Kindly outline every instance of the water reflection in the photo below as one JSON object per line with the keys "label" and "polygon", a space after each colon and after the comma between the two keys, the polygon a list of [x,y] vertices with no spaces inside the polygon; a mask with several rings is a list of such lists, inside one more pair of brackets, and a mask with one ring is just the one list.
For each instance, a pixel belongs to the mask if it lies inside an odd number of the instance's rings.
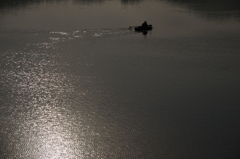
{"label": "water reflection", "polygon": [[10,7],[14,8],[18,6],[24,6],[34,3],[40,3],[45,1],[43,0],[20,0],[22,1],[16,0],[1,0],[0,3],[0,8]]}
{"label": "water reflection", "polygon": [[[165,1],[182,6],[185,6],[192,9],[192,10],[207,11],[239,11],[240,9],[240,2],[236,0],[231,0],[227,1],[227,2],[223,0],[215,1],[210,1],[204,0],[206,1],[198,0],[193,1],[189,0],[163,0]],[[1,0],[0,3],[0,9],[7,8],[17,9],[15,8],[18,7],[22,7],[33,4],[46,3],[44,2],[51,3],[59,3],[72,1],[72,2],[80,4],[100,3],[102,3],[106,1],[104,0],[46,0],[48,1],[42,0],[20,0],[22,1],[16,0]],[[121,0],[122,5],[132,5],[144,2],[144,0]],[[158,1],[160,0],[155,0]]]}
{"label": "water reflection", "polygon": [[219,1],[211,0],[193,0],[195,1],[187,0],[166,0],[169,2],[174,3],[172,4],[184,5],[188,7],[196,10],[207,11],[239,11],[240,9],[240,2],[236,0],[228,0],[227,2],[224,0],[217,0]]}
{"label": "water reflection", "polygon": [[[0,3],[0,9],[8,8],[11,9],[16,9],[18,8],[28,6],[26,5],[38,4],[46,2],[45,0],[20,0],[22,1],[16,0],[1,0]],[[53,3],[66,2],[69,0],[48,0],[47,3]]]}
{"label": "water reflection", "polygon": [[183,7],[195,12],[196,14],[206,18],[215,18],[220,20],[223,19],[223,20],[229,18],[233,17],[238,19],[239,21],[240,19],[240,1],[234,0],[224,1],[226,0],[217,0],[219,1],[209,0],[211,1],[206,0],[202,1],[203,0],[197,0],[193,1],[189,0],[165,0],[173,5],[175,5]]}
{"label": "water reflection", "polygon": [[121,0],[121,4],[125,6],[130,5],[136,5],[144,1],[142,0]]}
{"label": "water reflection", "polygon": [[[66,62],[70,54],[74,54],[74,50],[60,54],[57,45],[67,37],[78,39],[79,37],[92,38],[96,33],[102,35],[99,37],[106,37],[119,34],[119,30],[111,31],[112,30],[98,30],[76,31],[72,33],[51,31],[42,36],[41,33],[33,33],[38,42],[30,42],[25,49],[10,49],[0,54],[0,62],[1,66],[0,73],[0,84],[1,88],[0,93],[0,108],[1,134],[0,157],[5,158],[34,158],[96,158],[110,152],[109,144],[112,144],[119,139],[117,146],[121,145],[119,134],[114,131],[117,124],[111,125],[108,121],[113,122],[111,116],[109,116],[109,109],[104,105],[99,106],[99,103],[93,103],[99,98],[106,94],[103,88],[98,88],[92,84],[95,79],[95,74],[91,75],[83,70],[89,70],[89,61],[84,57],[80,59],[82,64],[79,64],[78,56],[74,55],[73,59],[77,59],[74,64],[78,63],[77,67],[70,70],[72,71],[77,68],[77,71],[82,71],[79,75],[70,74],[68,68],[70,61]],[[45,35],[50,39],[45,42],[40,42]],[[114,137],[110,137],[110,133],[114,133]],[[77,49],[77,54],[82,49]],[[120,30],[125,32],[128,30]]]}
{"label": "water reflection", "polygon": [[[76,78],[67,76],[64,72],[66,72],[66,64],[62,61],[57,61],[60,57],[56,50],[52,55],[50,50],[54,48],[55,41],[51,42],[42,43],[41,42],[28,44],[28,49],[23,49],[19,50],[11,49],[5,52],[1,52],[0,57],[1,68],[0,71],[1,88],[0,95],[1,103],[0,107],[1,111],[0,113],[1,127],[0,131],[1,135],[0,157],[3,158],[80,158],[90,155],[94,155],[91,145],[93,145],[90,138],[99,135],[89,130],[89,125],[86,118],[83,121],[84,113],[74,114],[78,110],[72,111],[73,102],[72,98],[80,98],[86,93],[83,88],[80,93],[74,94],[74,88],[70,80]],[[78,107],[81,108],[81,104],[78,103]],[[56,34],[55,32],[49,34]],[[60,33],[61,35],[66,33]]]}
{"label": "water reflection", "polygon": [[14,13],[19,12],[23,13],[25,11],[29,9],[33,9],[37,10],[40,5],[44,3],[52,4],[54,3],[58,3],[59,6],[60,4],[65,5],[70,0],[47,0],[49,1],[41,0],[20,0],[22,1],[16,0],[1,0],[0,3],[0,14],[4,14],[3,15],[7,13],[8,14],[14,12]]}
{"label": "water reflection", "polygon": [[101,4],[105,2],[105,0],[72,0],[74,4],[83,5],[96,4]]}
{"label": "water reflection", "polygon": [[0,57],[6,60],[0,62],[2,63],[1,76],[3,88],[7,93],[3,97],[9,99],[3,103],[5,107],[1,106],[1,110],[8,113],[1,114],[1,121],[3,126],[1,130],[2,137],[5,137],[5,144],[3,149],[4,157],[13,156],[17,158],[38,158],[42,157],[47,158],[55,158],[71,156],[72,152],[69,146],[73,145],[69,139],[72,135],[68,127],[71,126],[72,114],[66,108],[67,106],[64,94],[71,92],[71,86],[67,83],[66,75],[52,71],[50,70],[58,65],[47,54],[34,51],[29,52],[13,51],[7,51]]}
{"label": "water reflection", "polygon": [[[2,39],[5,50],[0,49],[0,105],[1,137],[0,154],[2,158],[156,158],[175,158],[170,155],[181,156],[185,155],[187,149],[195,157],[197,151],[200,158],[204,150],[208,153],[222,155],[218,151],[225,150],[226,155],[236,144],[232,144],[225,136],[226,143],[230,145],[227,150],[220,146],[225,144],[216,142],[222,135],[229,134],[230,130],[240,122],[229,122],[223,113],[219,116],[228,126],[224,127],[225,132],[219,134],[223,127],[213,122],[209,125],[207,123],[215,113],[218,108],[222,111],[228,108],[219,107],[221,100],[216,103],[215,99],[223,99],[227,103],[231,98],[216,95],[208,96],[207,90],[209,85],[212,95],[222,89],[222,92],[232,92],[231,88],[221,88],[229,81],[214,85],[223,76],[236,75],[231,73],[217,76],[211,80],[203,81],[208,78],[208,68],[214,72],[224,66],[225,71],[233,70],[237,73],[238,69],[225,69],[229,68],[238,68],[238,37],[230,37],[230,42],[226,43],[228,37],[214,38],[207,36],[199,39],[195,37],[170,40],[163,37],[142,41],[136,36],[129,36],[133,32],[128,32],[127,28],[117,29],[90,29],[89,26],[97,23],[88,23],[90,14],[86,14],[80,18],[78,5],[97,4],[107,2],[99,0],[47,1],[46,0],[20,1],[2,1],[6,7],[13,10],[33,4],[46,3],[50,4],[56,2],[56,4],[47,6],[49,12],[58,15],[48,21],[51,21],[57,17],[64,23],[85,18],[88,29],[73,29],[68,27],[75,25],[79,27],[79,23],[66,26],[67,30],[55,28],[60,24],[54,23],[52,30],[45,26],[48,22],[44,22],[43,29],[26,32],[30,28],[16,32],[6,32]],[[115,15],[122,15],[124,20],[128,19],[128,25],[137,24],[128,16],[133,13],[133,17],[140,17],[140,11],[145,17],[145,5],[136,10],[128,12],[121,12],[117,10],[112,18],[107,19],[104,23],[113,23],[112,19],[117,19]],[[103,18],[119,8],[119,3],[112,3],[106,12],[101,12],[98,7],[93,7],[92,21],[103,20],[95,15],[101,13]],[[151,4],[147,8],[147,16],[159,21],[157,4],[153,9]],[[67,11],[62,7],[58,11],[54,10],[60,2],[73,2]],[[122,4],[127,5],[144,4],[144,1],[131,0],[127,1],[121,0]],[[46,19],[42,15],[47,10],[40,10],[38,14],[29,13],[29,17],[39,15],[42,19]],[[199,137],[199,130],[207,131],[210,127],[214,135],[206,133]],[[235,95],[231,103],[239,103],[239,99]],[[236,130],[230,136],[236,137],[240,132]],[[189,29],[189,19],[184,17],[188,22],[184,31]],[[198,104],[202,97],[207,98],[205,102]],[[175,1],[177,5],[188,6],[188,2],[182,4]],[[18,43],[25,43],[24,48],[19,48]],[[209,115],[207,114],[212,103],[217,107],[211,108]],[[71,13],[68,17],[64,17],[65,11]],[[218,55],[219,51],[224,60],[220,59]],[[171,21],[176,21],[175,13]],[[170,28],[174,23],[165,25]],[[234,55],[227,56],[226,51]],[[207,140],[213,136],[213,142]],[[169,19],[164,13],[162,17]],[[171,27],[171,32],[176,36]],[[25,25],[29,25],[27,19]],[[206,108],[200,107],[206,104]],[[13,21],[20,18],[17,16]],[[5,37],[9,38],[6,43]],[[233,63],[234,67],[228,64]],[[18,30],[19,25],[15,25]],[[75,19],[73,15],[77,15]]]}
{"label": "water reflection", "polygon": [[[176,5],[181,7],[186,8],[194,12],[195,12],[195,14],[205,18],[215,18],[220,20],[223,19],[231,18],[233,17],[239,20],[240,20],[240,2],[235,0],[223,1],[225,0],[215,1],[204,1],[198,0],[194,1],[186,0],[165,0],[161,1],[159,0],[155,0],[158,1],[163,2],[167,2],[171,5]],[[106,2],[106,0],[50,0],[46,1],[42,0],[24,0],[20,1],[16,0],[2,0],[0,3],[0,10],[17,10],[20,8],[24,8],[28,6],[29,5],[37,5],[41,3],[45,3],[52,4],[54,3],[67,5],[68,2],[73,2],[71,3],[83,6],[91,4],[102,4]],[[130,6],[137,5],[146,1],[142,0],[121,0],[121,4],[126,7],[126,6]]]}

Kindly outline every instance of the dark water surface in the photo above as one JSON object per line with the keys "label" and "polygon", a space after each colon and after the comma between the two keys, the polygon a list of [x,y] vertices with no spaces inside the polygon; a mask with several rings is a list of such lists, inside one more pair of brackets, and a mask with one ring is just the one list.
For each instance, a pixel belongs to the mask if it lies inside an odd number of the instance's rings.
{"label": "dark water surface", "polygon": [[[172,158],[240,158],[240,82],[240,7],[239,2],[234,0],[224,1],[152,0],[44,0],[1,0],[0,5],[0,143],[0,158],[65,158],[81,158],[86,159],[107,158],[141,158],[145,159]],[[128,27],[141,24],[145,19],[155,28],[146,35],[129,30]]]}

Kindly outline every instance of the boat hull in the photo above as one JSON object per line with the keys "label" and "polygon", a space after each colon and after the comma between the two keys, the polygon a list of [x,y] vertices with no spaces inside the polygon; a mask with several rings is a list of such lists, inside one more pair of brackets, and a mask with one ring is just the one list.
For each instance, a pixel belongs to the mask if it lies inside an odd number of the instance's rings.
{"label": "boat hull", "polygon": [[139,32],[146,31],[152,30],[152,25],[148,25],[147,27],[139,26],[134,28],[136,32],[137,31],[141,31]]}

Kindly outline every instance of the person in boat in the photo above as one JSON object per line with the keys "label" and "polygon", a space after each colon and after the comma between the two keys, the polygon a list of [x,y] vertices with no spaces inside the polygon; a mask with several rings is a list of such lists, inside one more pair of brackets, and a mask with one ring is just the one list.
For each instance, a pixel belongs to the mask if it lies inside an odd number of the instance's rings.
{"label": "person in boat", "polygon": [[146,28],[147,26],[148,28],[148,25],[146,21],[144,21],[144,24],[143,22],[142,27]]}

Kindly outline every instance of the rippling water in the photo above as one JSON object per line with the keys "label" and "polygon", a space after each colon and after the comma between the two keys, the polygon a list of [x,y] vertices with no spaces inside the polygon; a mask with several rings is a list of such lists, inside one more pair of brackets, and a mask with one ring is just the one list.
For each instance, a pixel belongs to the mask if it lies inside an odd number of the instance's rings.
{"label": "rippling water", "polygon": [[[236,1],[232,0],[225,6],[225,2],[208,3],[203,1],[189,2],[180,0],[158,1],[124,0],[120,1],[86,0],[28,0],[20,1],[13,0],[0,2],[0,119],[1,123],[0,128],[0,158],[131,158],[239,158],[240,154],[239,125],[240,101],[239,97],[240,89],[240,56],[239,52],[240,48],[240,10]],[[128,27],[141,24],[145,20],[154,25],[154,29],[145,35],[133,31]]]}

